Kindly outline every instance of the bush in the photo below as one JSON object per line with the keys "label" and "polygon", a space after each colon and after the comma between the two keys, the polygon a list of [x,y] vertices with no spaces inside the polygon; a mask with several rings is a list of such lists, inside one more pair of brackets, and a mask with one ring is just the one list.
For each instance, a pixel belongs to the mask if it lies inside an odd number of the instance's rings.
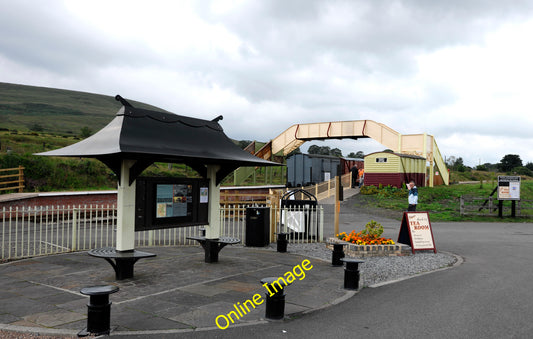
{"label": "bush", "polygon": [[523,166],[521,166],[513,168],[511,172],[515,173],[519,175],[529,176],[533,176],[533,172],[528,168]]}
{"label": "bush", "polygon": [[372,185],[368,186],[362,186],[360,189],[360,194],[367,195],[372,195],[378,193],[378,188]]}
{"label": "bush", "polygon": [[364,195],[371,195],[376,194],[379,198],[396,197],[407,197],[407,189],[403,188],[399,188],[393,187],[389,185],[384,187],[381,184],[380,187],[370,186],[364,186],[360,188],[360,193]]}

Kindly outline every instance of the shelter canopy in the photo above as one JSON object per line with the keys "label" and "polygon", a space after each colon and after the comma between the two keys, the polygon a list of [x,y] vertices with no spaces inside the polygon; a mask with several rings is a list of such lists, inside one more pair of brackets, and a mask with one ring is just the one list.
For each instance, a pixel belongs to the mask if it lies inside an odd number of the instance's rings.
{"label": "shelter canopy", "polygon": [[76,157],[96,158],[111,168],[116,175],[120,177],[120,168],[122,160],[138,160],[130,170],[130,185],[142,171],[155,162],[183,163],[194,169],[205,178],[207,174],[206,165],[219,165],[216,181],[218,185],[230,172],[242,166],[279,166],[279,164],[258,158],[242,150],[227,137],[219,123],[221,116],[211,121],[178,115],[170,113],[134,108],[125,100],[119,96],[115,97],[125,105],[119,109],[115,118],[105,127],[93,135],[75,144],[59,149],[37,154],[45,156]]}

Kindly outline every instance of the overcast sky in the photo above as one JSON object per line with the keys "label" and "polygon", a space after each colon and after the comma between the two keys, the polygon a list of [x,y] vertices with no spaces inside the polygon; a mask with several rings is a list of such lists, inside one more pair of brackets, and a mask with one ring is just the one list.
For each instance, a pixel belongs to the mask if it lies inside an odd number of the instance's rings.
{"label": "overcast sky", "polygon": [[[383,123],[403,134],[434,134],[442,155],[462,157],[470,167],[484,162],[497,163],[506,153],[519,154],[524,162],[533,162],[532,112],[533,84],[533,1],[475,0],[370,0],[328,1],[296,0],[150,1],[76,0],[68,1],[0,0],[0,82],[5,82],[76,90],[123,97],[148,103],[178,114],[210,119],[222,114],[224,131],[232,138],[268,141],[295,123],[369,119]],[[319,141],[314,144],[341,148],[344,155],[361,150],[366,153],[382,150],[383,146],[372,140]]]}

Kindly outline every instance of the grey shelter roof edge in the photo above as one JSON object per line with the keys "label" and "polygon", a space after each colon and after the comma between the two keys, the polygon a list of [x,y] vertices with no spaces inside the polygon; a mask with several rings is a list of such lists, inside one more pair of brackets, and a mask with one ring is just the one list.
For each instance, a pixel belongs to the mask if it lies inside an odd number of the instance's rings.
{"label": "grey shelter roof edge", "polygon": [[280,164],[259,158],[241,149],[226,135],[218,122],[219,118],[211,121],[168,113],[135,108],[125,102],[124,106],[119,109],[115,118],[106,126],[93,135],[77,143],[59,149],[36,154],[45,156],[78,157],[96,158],[104,163],[120,177],[120,165],[122,160],[126,159],[137,160],[136,164],[130,170],[130,183],[134,180],[143,170],[155,162],[183,163],[193,168],[205,177],[206,173],[205,165],[221,165],[217,175],[217,184],[221,182],[229,173],[241,166],[280,166]]}

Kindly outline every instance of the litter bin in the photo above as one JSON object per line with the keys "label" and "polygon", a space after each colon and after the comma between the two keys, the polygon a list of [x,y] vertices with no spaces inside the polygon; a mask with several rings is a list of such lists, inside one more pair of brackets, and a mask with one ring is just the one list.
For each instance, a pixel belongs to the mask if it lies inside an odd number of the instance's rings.
{"label": "litter bin", "polygon": [[246,207],[246,231],[245,244],[246,246],[261,247],[267,246],[270,242],[270,207]]}

